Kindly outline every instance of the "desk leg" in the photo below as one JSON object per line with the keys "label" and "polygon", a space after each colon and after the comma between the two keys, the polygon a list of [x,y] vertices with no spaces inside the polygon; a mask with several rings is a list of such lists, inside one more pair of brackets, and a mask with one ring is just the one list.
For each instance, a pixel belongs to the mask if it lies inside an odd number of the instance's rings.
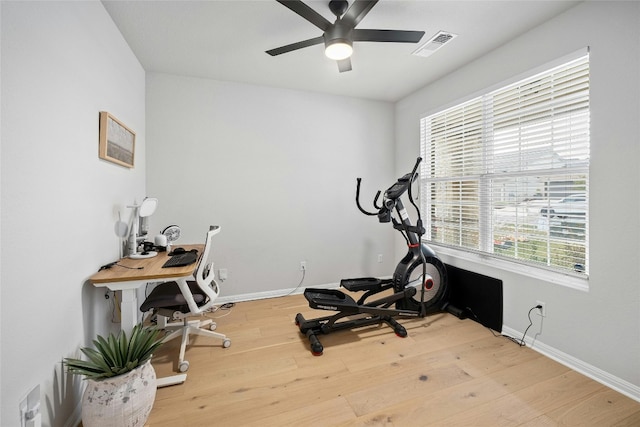
{"label": "desk leg", "polygon": [[129,336],[134,327],[137,323],[138,313],[136,289],[122,289],[121,314],[121,330],[126,332],[128,336]]}

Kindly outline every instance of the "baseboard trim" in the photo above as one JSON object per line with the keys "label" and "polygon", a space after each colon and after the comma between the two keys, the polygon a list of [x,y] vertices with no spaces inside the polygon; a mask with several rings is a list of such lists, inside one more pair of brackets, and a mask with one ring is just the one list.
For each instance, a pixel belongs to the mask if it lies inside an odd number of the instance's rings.
{"label": "baseboard trim", "polygon": [[[223,304],[237,302],[266,299],[301,294],[304,292],[305,287],[295,287],[297,288],[282,289],[271,291],[233,295],[229,296],[222,296],[217,299],[217,303]],[[315,285],[312,288],[331,289],[335,289],[339,287],[339,283],[327,283],[329,284]]]}
{"label": "baseboard trim", "polygon": [[[307,287],[300,285],[294,288],[282,289],[271,291],[224,296],[218,298],[217,301],[221,304],[254,300],[274,298],[279,297],[300,294],[302,294]],[[337,289],[340,287],[340,283],[327,283],[318,285],[308,286],[313,288],[328,289]],[[382,276],[381,279],[390,279],[392,276]]]}
{"label": "baseboard trim", "polygon": [[[525,344],[534,350],[598,382],[636,401],[640,402],[640,387],[574,357],[531,337],[525,337]],[[503,334],[514,337],[521,337],[523,333],[503,325]]]}

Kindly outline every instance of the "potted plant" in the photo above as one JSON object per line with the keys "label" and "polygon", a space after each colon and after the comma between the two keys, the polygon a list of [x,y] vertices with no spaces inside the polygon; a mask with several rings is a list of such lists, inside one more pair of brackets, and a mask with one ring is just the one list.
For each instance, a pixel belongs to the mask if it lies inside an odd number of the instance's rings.
{"label": "potted plant", "polygon": [[122,330],[117,336],[110,334],[106,339],[99,335],[93,342],[95,348],[80,348],[87,360],[65,358],[65,364],[70,373],[84,376],[88,383],[83,395],[82,404],[82,421],[84,427],[101,426],[126,426],[134,427],[143,426],[149,415],[154,402],[157,384],[155,371],[151,363],[151,355],[162,343],[161,330],[137,324],[129,337]]}

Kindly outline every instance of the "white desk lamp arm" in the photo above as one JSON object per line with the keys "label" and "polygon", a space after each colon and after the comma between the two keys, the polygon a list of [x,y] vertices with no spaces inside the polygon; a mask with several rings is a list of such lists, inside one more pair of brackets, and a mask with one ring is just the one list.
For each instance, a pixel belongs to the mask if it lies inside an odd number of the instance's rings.
{"label": "white desk lamp arm", "polygon": [[137,252],[137,241],[138,227],[139,221],[138,210],[139,206],[128,206],[129,208],[133,208],[132,217],[132,225],[130,228],[129,240],[128,244],[129,248],[129,255],[135,255]]}
{"label": "white desk lamp arm", "polygon": [[140,219],[140,217],[147,217],[151,215],[155,212],[157,205],[157,199],[153,198],[145,198],[140,205],[136,204],[133,206],[127,206],[133,209],[132,215],[133,221],[129,244],[130,254],[129,256],[137,254],[137,244],[138,230]]}

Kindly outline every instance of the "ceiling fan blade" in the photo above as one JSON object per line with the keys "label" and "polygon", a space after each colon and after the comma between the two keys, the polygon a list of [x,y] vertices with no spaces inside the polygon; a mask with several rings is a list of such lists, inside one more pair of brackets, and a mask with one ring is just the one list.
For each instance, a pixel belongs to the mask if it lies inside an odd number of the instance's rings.
{"label": "ceiling fan blade", "polygon": [[346,59],[336,61],[338,65],[339,71],[340,73],[348,71],[351,71],[352,69],[350,58],[346,58]]}
{"label": "ceiling fan blade", "polygon": [[296,50],[307,47],[319,44],[324,43],[324,39],[322,35],[314,38],[298,42],[284,46],[276,48],[267,51],[265,52],[272,56],[275,56]]}
{"label": "ceiling fan blade", "polygon": [[379,0],[355,0],[351,6],[344,15],[340,20],[351,28],[354,28],[366,15],[375,5]]}
{"label": "ceiling fan blade", "polygon": [[352,35],[354,41],[385,42],[408,43],[418,43],[424,34],[424,31],[385,30],[359,29],[354,29]]}
{"label": "ceiling fan blade", "polygon": [[276,0],[281,4],[288,8],[300,16],[313,24],[322,30],[323,32],[327,30],[332,24],[326,19],[321,15],[300,0]]}

